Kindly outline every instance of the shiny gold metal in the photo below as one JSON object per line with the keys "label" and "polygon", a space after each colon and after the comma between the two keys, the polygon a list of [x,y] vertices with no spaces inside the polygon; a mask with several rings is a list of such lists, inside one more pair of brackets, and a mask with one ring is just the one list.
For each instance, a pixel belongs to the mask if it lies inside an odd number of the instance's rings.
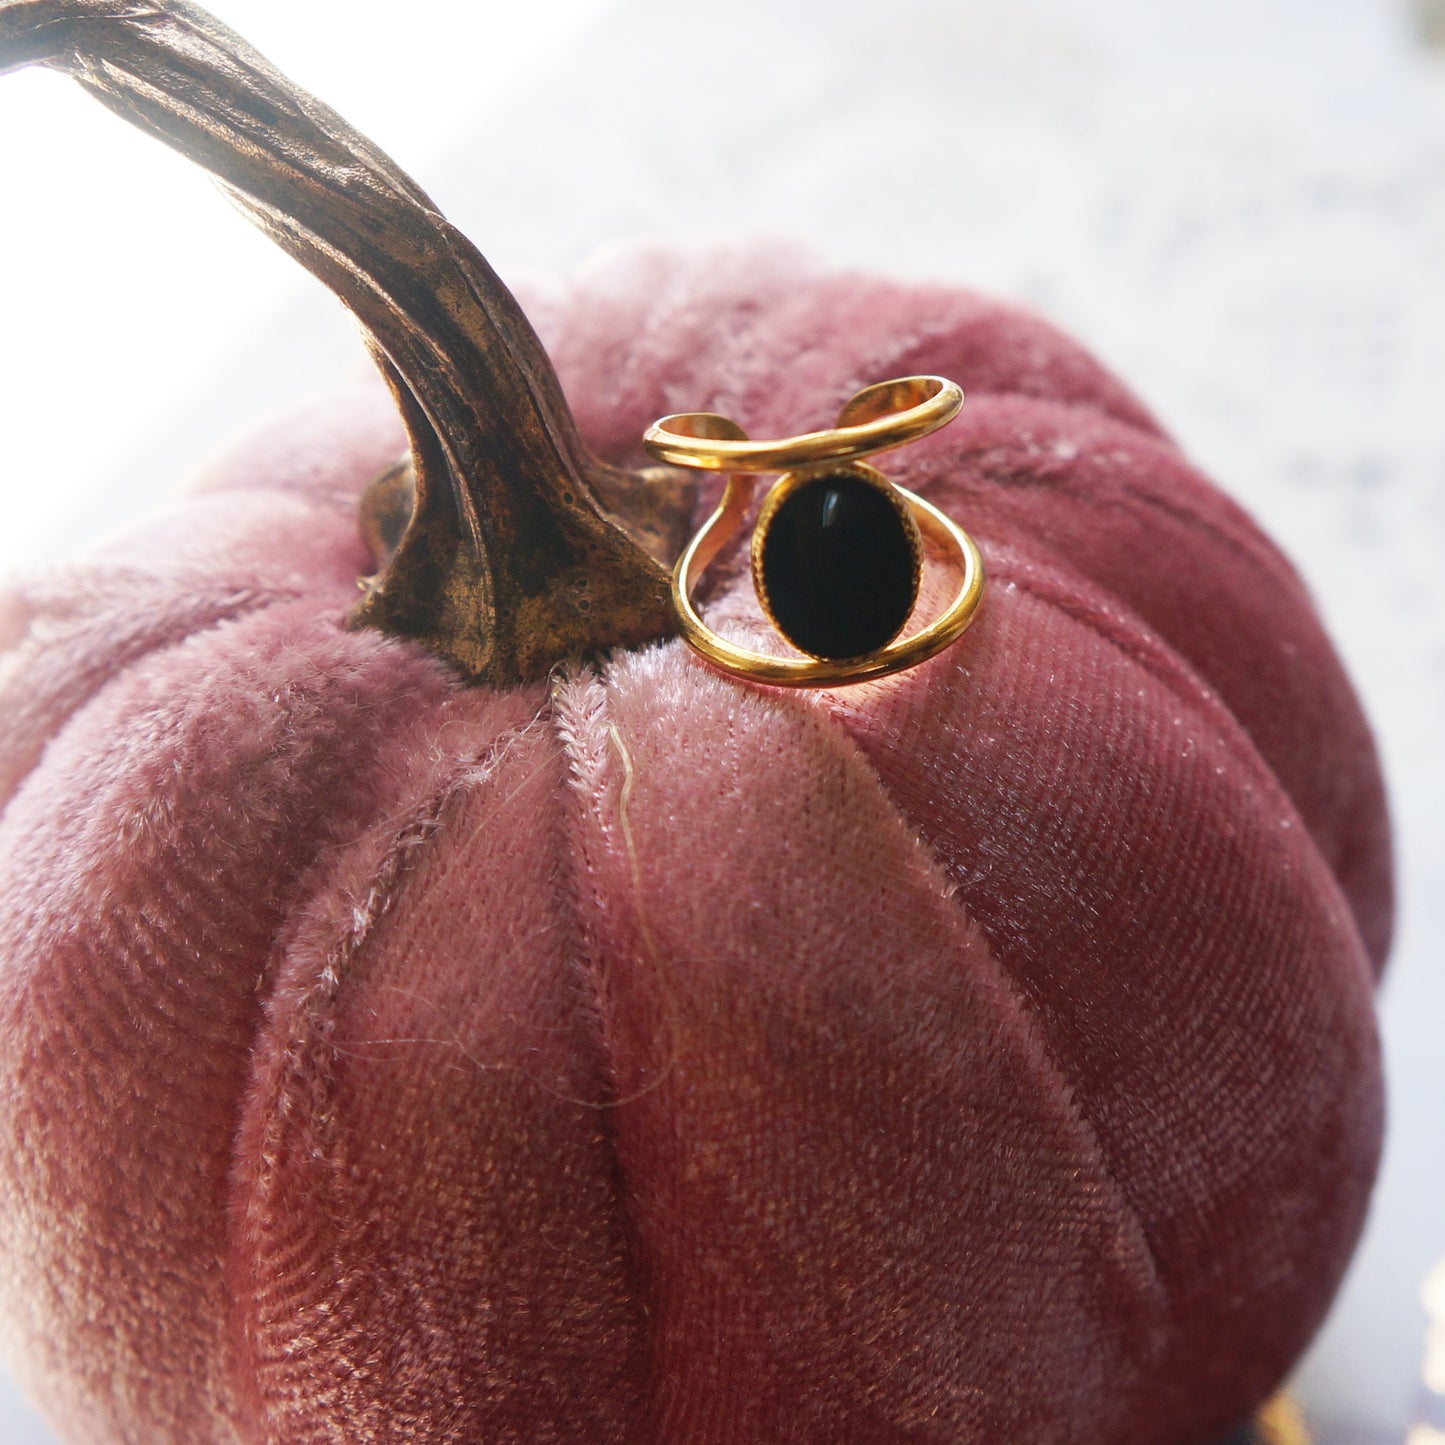
{"label": "shiny gold metal", "polygon": [[[663,418],[643,435],[650,454],[675,465],[730,473],[721,503],[680,556],[673,572],[672,597],[683,637],[713,666],[738,678],[780,686],[833,687],[877,678],[911,667],[941,651],[965,631],[977,613],[984,589],[984,568],[978,549],[966,532],[937,508],[871,469],[865,469],[895,497],[911,537],[925,536],[938,545],[959,570],[958,591],[943,612],[920,630],[864,656],[842,660],[768,655],[733,643],[706,626],[691,597],[711,563],[742,528],[751,505],[757,473],[784,472],[763,505],[754,539],[754,575],[757,580],[758,540],[783,494],[817,476],[858,470],[856,458],[906,444],[942,426],[957,414],[964,400],[959,387],[942,377],[918,376],[881,383],[858,392],[841,410],[836,428],[784,439],[753,442],[736,423],[715,413],[683,413]],[[760,601],[773,621],[763,587],[758,587]]]}
{"label": "shiny gold metal", "polygon": [[1255,1417],[1253,1432],[1259,1445],[1312,1445],[1311,1437],[1302,1413],[1296,1403],[1288,1394],[1281,1392],[1268,1400]]}
{"label": "shiny gold metal", "polygon": [[753,441],[731,420],[713,413],[685,413],[664,417],[646,430],[643,441],[654,458],[680,466],[733,473],[770,473],[797,470],[823,462],[855,459],[905,444],[941,427],[957,415],[965,399],[958,385],[938,376],[914,376],[875,384],[856,393],[842,408],[835,428],[777,440]]}

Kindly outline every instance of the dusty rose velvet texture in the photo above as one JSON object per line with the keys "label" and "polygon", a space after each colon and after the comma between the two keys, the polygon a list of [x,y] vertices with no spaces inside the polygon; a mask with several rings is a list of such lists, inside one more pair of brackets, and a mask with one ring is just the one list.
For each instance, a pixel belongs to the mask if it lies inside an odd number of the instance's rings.
{"label": "dusty rose velvet texture", "polygon": [[[365,388],[266,432],[142,530],[4,596],[0,685],[0,1309],[5,1357],[64,1439],[78,1442],[907,1441],[1211,1442],[1270,1391],[1321,1319],[1360,1229],[1381,1136],[1381,1091],[1371,992],[1390,928],[1388,839],[1376,760],[1362,715],[1295,573],[1241,511],[1199,476],[1127,391],[1050,326],[971,295],[722,259],[690,264],[647,258],[534,308],[586,437],[608,459],[639,462],[642,427],[668,410],[717,408],[762,436],[825,425],[856,386],[909,371],[949,374],[970,394],[961,419],[888,464],[978,537],[990,575],[983,614],[959,646],[899,678],[824,694],[780,693],[721,679],[674,641],[506,693],[467,687],[421,649],[341,625],[363,569],[355,494],[402,446],[382,392]],[[766,633],[741,566],[709,598],[715,625],[754,640]]]}

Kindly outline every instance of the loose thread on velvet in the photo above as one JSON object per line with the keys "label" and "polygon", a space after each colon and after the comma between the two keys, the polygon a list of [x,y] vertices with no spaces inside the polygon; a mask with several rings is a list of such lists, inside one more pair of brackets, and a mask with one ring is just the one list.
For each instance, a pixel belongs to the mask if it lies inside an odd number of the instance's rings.
{"label": "loose thread on velvet", "polygon": [[[663,1063],[656,1077],[633,1091],[613,1099],[587,1099],[563,1090],[512,1061],[487,1061],[468,1047],[442,1005],[422,992],[387,984],[384,990],[432,1009],[443,1027],[436,1033],[370,1039],[365,1047],[332,1045],[337,1054],[364,1059],[378,1057],[374,1051],[389,1046],[440,1046],[454,1048],[461,1059],[480,1072],[514,1072],[557,1100],[584,1108],[611,1109],[647,1096],[667,1080],[675,1065],[677,1053],[672,1021],[674,998],[663,969],[645,904],[641,863],[631,825],[630,809],[636,782],[636,770],[631,753],[614,722],[606,724],[609,740],[620,761],[622,777],[619,800],[619,829],[628,864],[643,955],[650,967],[657,985],[666,1040]],[[491,781],[514,741],[540,719],[540,714],[529,725],[513,731],[488,750],[487,757],[456,779],[442,806],[438,808],[436,821],[458,786]],[[533,774],[529,774],[502,799],[503,807],[522,792]]]}
{"label": "loose thread on velvet", "polygon": [[657,987],[662,1027],[663,1061],[655,1079],[628,1093],[609,1101],[602,1107],[613,1108],[641,1099],[661,1086],[673,1071],[677,1057],[676,1035],[672,1026],[676,1001],[669,985],[650,923],[643,890],[641,865],[631,826],[630,810],[636,775],[633,758],[615,723],[610,721],[606,724],[609,740],[619,759],[623,774],[618,807],[619,827],[628,863],[638,930],[644,956],[650,968]]}
{"label": "loose thread on velvet", "polygon": [[[431,1011],[441,1026],[436,1034],[395,1035],[368,1040],[364,1047],[331,1045],[339,1055],[369,1061],[383,1056],[382,1051],[393,1046],[450,1047],[478,1073],[516,1073],[533,1086],[561,1101],[583,1107],[597,1107],[597,1101],[581,1098],[561,1089],[518,1064],[505,1060],[487,1060],[475,1052],[465,1041],[445,1004],[421,991],[387,984],[381,990],[421,1005]],[[543,724],[549,705],[543,704],[528,722],[507,731],[490,745],[486,752],[455,775],[434,808],[434,826],[425,841],[430,842],[447,808],[464,790],[494,782],[514,747]],[[507,808],[538,777],[542,764],[524,772],[498,803],[498,812]],[[472,832],[472,841],[481,836],[485,823]]]}

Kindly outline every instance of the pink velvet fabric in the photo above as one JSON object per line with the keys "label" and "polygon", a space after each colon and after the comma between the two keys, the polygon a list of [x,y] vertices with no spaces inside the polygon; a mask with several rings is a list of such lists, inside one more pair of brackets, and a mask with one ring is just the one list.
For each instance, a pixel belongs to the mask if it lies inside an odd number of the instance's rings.
{"label": "pink velvet fabric", "polygon": [[[909,1441],[1211,1442],[1274,1387],[1323,1315],[1359,1231],[1379,1148],[1382,1100],[1371,991],[1390,933],[1389,837],[1370,734],[1296,575],[1242,513],[1199,477],[1126,390],[1044,323],[973,296],[739,260],[644,258],[535,310],[588,440],[609,459],[638,460],[641,428],[667,410],[719,408],[760,436],[825,424],[856,386],[910,370],[950,374],[971,396],[962,418],[890,464],[979,538],[991,577],[982,617],[958,647],[896,679],[813,696],[724,681],[674,642],[506,694],[466,687],[419,649],[340,626],[363,566],[353,500],[402,440],[379,389],[337,399],[246,447],[152,525],[63,573],[11,589],[0,613],[0,1336],[7,1359],[64,1438],[78,1442]],[[709,603],[719,627],[763,636],[746,580],[735,567]]]}

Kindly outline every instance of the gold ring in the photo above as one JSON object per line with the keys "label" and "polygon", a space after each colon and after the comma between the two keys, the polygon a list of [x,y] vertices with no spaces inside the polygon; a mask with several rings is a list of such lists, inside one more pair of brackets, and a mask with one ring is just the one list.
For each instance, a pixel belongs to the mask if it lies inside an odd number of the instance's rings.
{"label": "gold ring", "polygon": [[[860,458],[905,444],[953,420],[964,402],[959,387],[940,377],[918,375],[865,387],[842,408],[835,428],[778,440],[754,441],[731,419],[708,412],[668,416],[648,427],[643,439],[650,454],[671,464],[729,473],[721,504],[684,550],[672,573],[672,598],[683,636],[709,663],[732,676],[784,686],[833,686],[876,678],[916,665],[953,642],[972,623],[983,594],[983,563],[973,539],[939,509],[891,481]],[[782,657],[744,649],[706,626],[691,597],[706,570],[745,524],[758,473],[780,473],[762,503],[751,541],[751,567],[755,590],[766,617],[801,657]],[[940,545],[959,568],[959,586],[951,602],[933,621],[904,639],[899,636],[914,610],[921,581],[924,536]]]}

